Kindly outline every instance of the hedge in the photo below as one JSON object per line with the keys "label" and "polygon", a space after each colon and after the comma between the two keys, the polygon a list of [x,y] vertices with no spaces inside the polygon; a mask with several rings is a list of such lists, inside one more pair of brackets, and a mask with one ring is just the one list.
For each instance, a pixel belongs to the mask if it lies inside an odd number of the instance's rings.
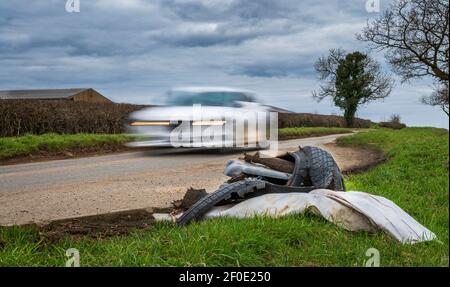
{"label": "hedge", "polygon": [[[284,113],[278,115],[279,124],[279,128],[292,127],[347,127],[346,122],[344,118],[340,116],[328,115],[321,115],[305,113]],[[372,123],[370,120],[366,120],[357,118],[354,121],[354,128],[370,128]]]}
{"label": "hedge", "polygon": [[130,113],[144,107],[139,105],[108,103],[98,103],[78,102],[59,100],[0,100],[0,136],[17,136],[27,134],[35,134],[56,133],[63,134],[86,133],[102,133],[113,134],[125,132],[125,124]]}
{"label": "hedge", "polygon": [[[141,109],[146,106],[127,104],[77,102],[61,100],[0,100],[0,136],[18,136],[26,134],[35,134],[56,133],[63,134],[86,133],[116,134],[125,132],[125,127],[129,114],[134,111]],[[320,115],[303,113],[299,114],[287,114],[279,113],[279,128],[292,127],[346,127],[344,117],[325,115]],[[371,124],[370,120],[355,119],[355,128],[369,128]]]}

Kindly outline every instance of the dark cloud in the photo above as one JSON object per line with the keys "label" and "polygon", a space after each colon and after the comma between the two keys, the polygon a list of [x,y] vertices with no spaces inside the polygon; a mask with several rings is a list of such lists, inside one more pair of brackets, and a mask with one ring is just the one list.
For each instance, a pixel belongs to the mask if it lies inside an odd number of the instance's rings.
{"label": "dark cloud", "polygon": [[245,64],[239,65],[229,72],[233,75],[243,75],[253,77],[266,77],[270,78],[274,77],[278,77],[282,78],[287,77],[308,78],[314,76],[314,70],[312,64],[308,61],[302,61],[299,59],[292,58],[292,59],[283,61],[279,61],[275,60],[271,62],[260,62],[249,64]]}
{"label": "dark cloud", "polygon": [[294,16],[296,12],[301,6],[298,1],[283,1],[261,0],[247,0],[229,1],[225,0],[219,1],[215,0],[211,1],[187,1],[165,0],[160,2],[162,7],[170,11],[175,15],[184,20],[193,21],[226,21],[240,19],[255,19],[259,20],[263,19],[286,18]]}

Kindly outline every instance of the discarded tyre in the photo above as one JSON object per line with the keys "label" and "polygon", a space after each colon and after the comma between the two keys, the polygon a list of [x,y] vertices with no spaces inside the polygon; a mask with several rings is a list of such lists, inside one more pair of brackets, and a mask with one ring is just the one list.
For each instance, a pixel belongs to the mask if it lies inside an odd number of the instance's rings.
{"label": "discarded tyre", "polygon": [[179,218],[178,217],[177,224],[179,226],[187,225],[190,221],[200,219],[198,218],[202,216],[214,206],[220,202],[231,198],[232,196],[244,198],[246,194],[265,188],[266,182],[261,180],[248,178],[241,181],[236,182],[222,185],[218,190],[202,198],[198,201]]}
{"label": "discarded tyre", "polygon": [[[224,184],[216,191],[203,197],[177,219],[177,226],[183,226],[194,220],[199,220],[212,208],[217,205],[232,200],[244,200],[253,197],[269,193],[309,192],[315,189],[329,189],[337,191],[345,191],[345,187],[343,177],[339,168],[331,155],[325,150],[315,147],[308,146],[282,156],[283,159],[295,162],[291,175],[288,180],[284,182],[280,180],[279,172],[275,171],[271,173],[264,167],[250,163],[242,163],[239,165],[233,165],[232,174],[225,170],[225,175],[234,176],[238,173],[238,181]],[[231,165],[227,163],[227,168]]]}
{"label": "discarded tyre", "polygon": [[292,177],[290,183],[291,186],[312,186],[316,189],[329,189],[337,191],[345,191],[345,187],[342,175],[340,170],[330,153],[322,149],[315,147],[307,146],[292,154],[296,158],[295,165],[295,169]]}

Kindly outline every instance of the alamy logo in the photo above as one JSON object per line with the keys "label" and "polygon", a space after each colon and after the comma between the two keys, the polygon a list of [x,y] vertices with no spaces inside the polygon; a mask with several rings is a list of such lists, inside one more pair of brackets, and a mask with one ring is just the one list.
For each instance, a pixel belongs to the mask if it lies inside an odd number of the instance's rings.
{"label": "alamy logo", "polygon": [[66,11],[69,13],[79,13],[80,11],[80,0],[67,0],[65,7]]}
{"label": "alamy logo", "polygon": [[379,267],[380,265],[380,253],[378,249],[374,248],[371,248],[367,249],[365,254],[367,258],[368,257],[370,258],[365,262],[365,266],[368,267]]}
{"label": "alamy logo", "polygon": [[380,11],[380,0],[367,0],[366,3],[365,7],[367,12],[370,13],[379,13]]}
{"label": "alamy logo", "polygon": [[65,255],[70,258],[66,261],[66,267],[80,267],[80,253],[78,249],[74,248],[70,248],[66,250]]}

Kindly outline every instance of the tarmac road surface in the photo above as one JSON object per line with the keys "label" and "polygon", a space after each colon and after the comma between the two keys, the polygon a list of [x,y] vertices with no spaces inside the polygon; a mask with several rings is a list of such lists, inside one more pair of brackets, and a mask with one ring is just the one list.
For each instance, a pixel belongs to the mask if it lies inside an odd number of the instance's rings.
{"label": "tarmac road surface", "polygon": [[[180,153],[164,152],[154,153],[138,151],[118,154],[23,164],[0,166],[0,225],[21,224],[32,222],[45,222],[50,220],[97,214],[126,209],[152,207],[168,207],[174,199],[181,199],[188,187],[202,188],[211,193],[228,178],[222,173],[227,161],[238,157],[240,153],[216,154],[209,152],[186,152]],[[280,150],[296,150],[299,145],[320,145],[334,141],[337,138],[346,134],[282,141],[278,144]]]}

